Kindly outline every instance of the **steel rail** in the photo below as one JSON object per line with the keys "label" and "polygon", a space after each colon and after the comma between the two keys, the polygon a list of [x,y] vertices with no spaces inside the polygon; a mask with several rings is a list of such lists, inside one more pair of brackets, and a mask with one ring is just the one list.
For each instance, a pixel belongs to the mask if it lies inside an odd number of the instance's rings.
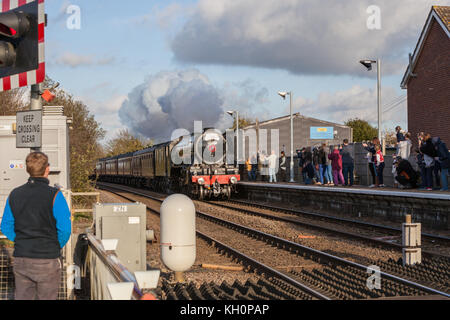
{"label": "steel rail", "polygon": [[[381,229],[388,231],[402,232],[400,228],[393,227],[372,223],[345,218],[316,213],[302,210],[291,209],[264,204],[251,202],[247,202],[239,200],[234,199],[229,201],[239,204],[259,207],[269,209],[282,211],[290,214],[297,215],[302,215],[314,217],[319,218],[326,220],[330,220],[340,222],[352,223],[352,224]],[[450,237],[435,235],[427,233],[422,233],[422,237],[432,240],[436,240],[450,242]]]}
{"label": "steel rail", "polygon": [[[338,263],[353,267],[362,270],[367,271],[369,267],[367,266],[350,261],[344,259],[297,243],[260,231],[243,226],[230,221],[224,220],[210,215],[197,210],[196,212],[198,216],[202,217],[218,224],[226,224],[252,234],[268,239],[281,245],[297,249],[327,260],[331,262]],[[450,294],[431,288],[409,280],[384,272],[380,270],[380,275],[391,280],[402,283],[408,286],[416,288],[428,293],[440,295],[450,298]],[[163,200],[130,188],[119,186],[113,186],[113,188],[145,197],[162,202]],[[128,200],[135,201],[130,199]]]}
{"label": "steel rail", "polygon": [[[356,239],[362,241],[384,246],[391,247],[401,251],[404,247],[400,244],[373,238],[366,236],[336,229],[330,227],[322,226],[292,219],[287,217],[280,217],[265,213],[255,211],[244,208],[239,208],[227,205],[228,204],[219,203],[208,201],[204,201],[205,203],[245,213],[250,215],[254,215],[273,220],[286,222],[291,223],[297,225],[332,233],[343,235],[343,236]],[[439,257],[443,258],[450,259],[450,256],[423,250],[422,253],[427,258]],[[247,205],[247,203],[241,203]]]}
{"label": "steel rail", "polygon": [[[246,261],[249,264],[254,266],[264,272],[271,275],[279,278],[287,282],[317,298],[323,300],[332,300],[331,298],[323,294],[312,288],[311,288],[284,274],[275,269],[268,266],[223,243],[199,231],[196,231],[197,236],[205,240],[210,243],[214,243],[215,246],[218,246],[225,250],[226,250],[236,257]],[[130,191],[132,190],[126,192],[128,192],[147,197],[157,201],[161,202],[164,200],[136,191]],[[154,209],[147,206],[147,210],[148,210],[160,216],[160,212]],[[120,187],[102,185],[107,188],[113,188],[124,191],[126,191]],[[119,194],[119,196],[124,198],[130,201],[136,201],[129,197]]]}
{"label": "steel rail", "polygon": [[[197,214],[204,217],[209,220],[217,222],[219,224],[224,223],[247,232],[270,240],[282,245],[304,251],[312,255],[315,255],[321,258],[324,258],[330,261],[335,262],[357,268],[366,271],[370,267],[360,264],[314,249],[267,233],[246,227],[233,222],[224,220],[199,211],[197,211]],[[403,278],[381,271],[379,274],[387,278],[430,293],[444,296],[450,299],[450,294],[437,290]]]}
{"label": "steel rail", "polygon": [[243,208],[239,208],[220,203],[210,202],[205,202],[205,203],[245,213],[250,215],[254,215],[262,217],[273,220],[291,223],[297,225],[319,230],[321,231],[330,232],[357,239],[375,243],[377,244],[381,244],[384,246],[390,246],[399,249],[403,248],[401,245],[381,240],[375,239],[369,237],[351,233],[344,231],[331,228],[323,226],[312,224],[306,222],[300,221],[285,217],[279,217],[269,214],[254,211]]}
{"label": "steel rail", "polygon": [[246,261],[250,264],[254,265],[261,270],[265,272],[281,279],[299,288],[317,298],[324,300],[332,300],[331,298],[309,287],[286,275],[277,270],[262,263],[254,259],[231,247],[201,232],[197,231],[197,235],[203,238],[209,242],[226,250],[231,252],[235,256],[241,259]]}

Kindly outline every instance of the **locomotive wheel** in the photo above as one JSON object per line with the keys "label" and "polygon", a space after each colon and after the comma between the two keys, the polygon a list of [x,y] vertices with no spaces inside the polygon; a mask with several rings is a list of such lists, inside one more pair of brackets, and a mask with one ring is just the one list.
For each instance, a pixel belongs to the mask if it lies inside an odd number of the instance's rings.
{"label": "locomotive wheel", "polygon": [[226,200],[230,200],[231,198],[231,185],[230,187],[229,185],[225,187],[226,193],[225,191],[225,196]]}
{"label": "locomotive wheel", "polygon": [[203,186],[199,186],[199,190],[198,195],[199,200],[204,200],[205,196],[205,191]]}

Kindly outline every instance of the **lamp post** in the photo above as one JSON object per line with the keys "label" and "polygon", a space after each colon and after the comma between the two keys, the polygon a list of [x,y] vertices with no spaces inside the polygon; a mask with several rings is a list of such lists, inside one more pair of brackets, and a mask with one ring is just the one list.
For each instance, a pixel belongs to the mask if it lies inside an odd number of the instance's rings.
{"label": "lamp post", "polygon": [[239,155],[239,145],[240,147],[239,140],[239,111],[227,111],[227,113],[231,116],[236,115],[235,120],[236,118],[236,151],[237,165],[239,165],[239,160],[240,162]]}
{"label": "lamp post", "polygon": [[293,95],[292,91],[288,92],[278,92],[279,96],[280,95],[284,100],[288,94],[290,97],[290,140],[291,144],[290,149],[290,181],[288,181],[292,183],[295,182],[294,179],[294,168],[293,151],[294,147],[293,136],[293,122],[292,103]]}
{"label": "lamp post", "polygon": [[372,64],[376,63],[377,65],[377,92],[378,124],[378,137],[382,142],[382,132],[381,125],[382,121],[381,102],[381,59],[373,60],[365,59],[367,60],[360,60],[360,63],[367,68],[368,72],[372,70]]}

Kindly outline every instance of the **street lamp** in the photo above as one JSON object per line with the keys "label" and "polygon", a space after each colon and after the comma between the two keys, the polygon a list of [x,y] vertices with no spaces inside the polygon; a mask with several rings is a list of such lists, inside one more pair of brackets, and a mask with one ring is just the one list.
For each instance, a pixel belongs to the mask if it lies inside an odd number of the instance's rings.
{"label": "street lamp", "polygon": [[378,138],[382,141],[383,141],[381,135],[382,135],[381,128],[382,119],[381,108],[381,61],[380,59],[376,60],[371,60],[365,59],[367,60],[360,60],[360,63],[367,68],[368,72],[372,70],[372,64],[376,63],[377,65],[377,101],[378,107]]}
{"label": "street lamp", "polygon": [[231,116],[236,115],[236,142],[237,140],[236,147],[237,156],[236,154],[237,161],[238,166],[239,164],[239,128],[239,111],[227,111],[227,113]]}
{"label": "street lamp", "polygon": [[293,151],[294,147],[293,136],[293,122],[292,103],[292,99],[293,95],[292,91],[290,92],[278,92],[278,96],[279,95],[285,100],[287,95],[291,96],[290,97],[290,122],[291,130],[290,137],[291,141],[290,154],[290,181],[291,183],[295,182],[294,179],[294,168]]}

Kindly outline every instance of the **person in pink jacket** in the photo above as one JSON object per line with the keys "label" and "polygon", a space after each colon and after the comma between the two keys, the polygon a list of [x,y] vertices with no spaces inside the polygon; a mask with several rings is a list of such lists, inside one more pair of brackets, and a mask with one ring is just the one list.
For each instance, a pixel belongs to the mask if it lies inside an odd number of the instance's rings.
{"label": "person in pink jacket", "polygon": [[342,171],[342,157],[338,149],[338,146],[334,146],[334,148],[333,152],[328,155],[328,157],[331,161],[333,176],[334,183],[337,187],[337,185],[341,186],[344,185],[344,179]]}

